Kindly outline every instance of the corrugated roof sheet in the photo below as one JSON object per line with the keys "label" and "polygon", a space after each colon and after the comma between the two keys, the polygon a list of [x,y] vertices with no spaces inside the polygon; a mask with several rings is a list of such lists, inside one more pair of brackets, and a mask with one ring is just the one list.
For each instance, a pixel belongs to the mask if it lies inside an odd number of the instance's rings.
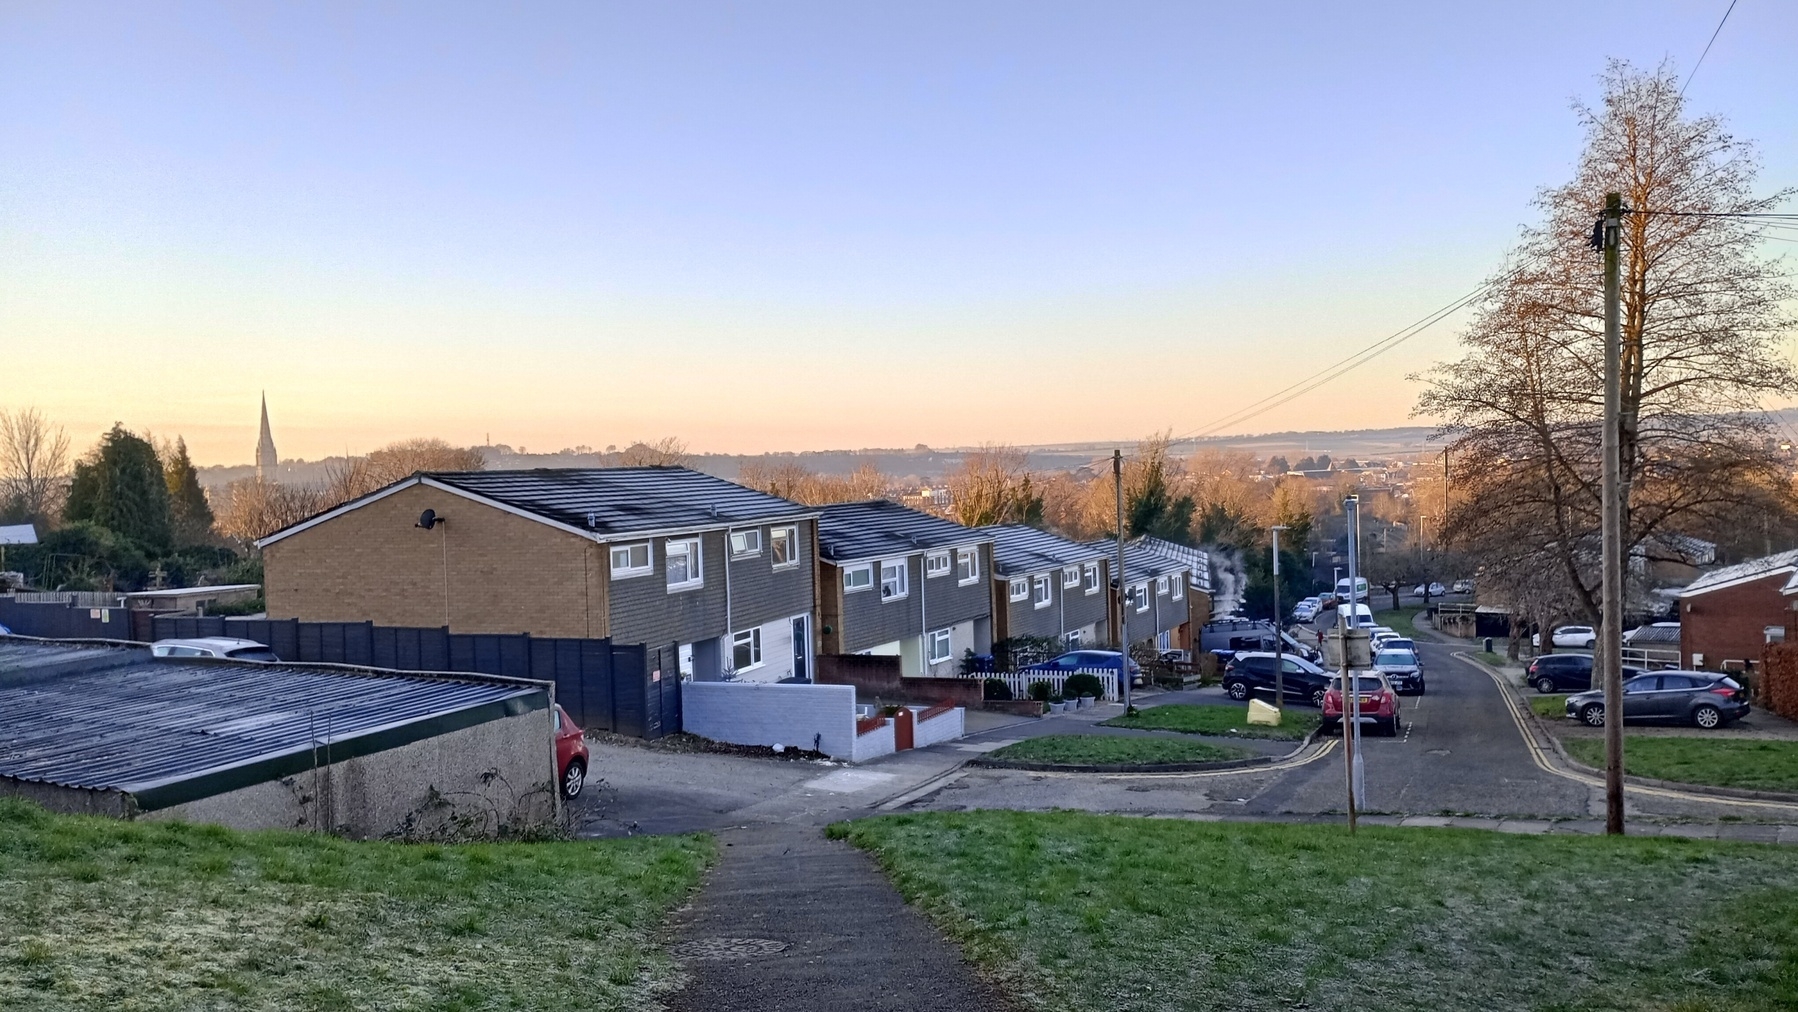
{"label": "corrugated roof sheet", "polygon": [[819,508],[819,538],[821,555],[833,561],[850,561],[914,553],[924,549],[964,546],[992,540],[991,535],[885,500],[829,504]]}
{"label": "corrugated roof sheet", "polygon": [[981,533],[991,536],[994,542],[993,556],[995,569],[1000,575],[1011,576],[1028,574],[1106,558],[1108,553],[1094,547],[1025,525],[1007,524],[976,528]]}
{"label": "corrugated roof sheet", "polygon": [[421,721],[477,706],[542,692],[524,685],[353,673],[275,665],[154,661],[147,658],[136,664],[0,686],[0,775],[76,787],[136,791],[283,754],[312,750],[314,741],[345,741],[375,730]]}
{"label": "corrugated roof sheet", "polygon": [[1723,567],[1698,577],[1681,592],[1683,596],[1716,589],[1725,585],[1775,574],[1781,570],[1798,565],[1798,550],[1792,550]]}
{"label": "corrugated roof sheet", "polygon": [[691,469],[676,467],[633,467],[625,468],[557,469],[426,473],[420,476],[566,525],[608,534],[695,528],[737,522],[752,522],[801,517],[815,512],[810,508]]}

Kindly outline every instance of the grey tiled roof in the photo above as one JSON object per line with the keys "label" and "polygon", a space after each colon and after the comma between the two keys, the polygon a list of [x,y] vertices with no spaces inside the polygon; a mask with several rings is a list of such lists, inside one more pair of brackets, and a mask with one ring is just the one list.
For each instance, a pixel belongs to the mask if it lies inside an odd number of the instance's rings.
{"label": "grey tiled roof", "polygon": [[993,540],[990,535],[884,499],[826,505],[819,508],[818,533],[821,556],[830,561],[850,561],[911,554],[924,549],[966,546]]}
{"label": "grey tiled roof", "polygon": [[[1134,549],[1127,541],[1125,555],[1125,580],[1129,583],[1137,583],[1162,576],[1189,571],[1189,564],[1159,553],[1140,549]],[[1095,540],[1086,544],[1091,547],[1110,553],[1115,559],[1116,541]]]}
{"label": "grey tiled roof", "polygon": [[135,655],[109,664],[89,647],[65,651],[74,659],[85,654],[95,662],[87,669],[40,679],[9,680],[0,685],[0,775],[61,785],[135,792],[284,755],[311,754],[314,739],[343,743],[366,734],[543,692],[529,685],[311,669],[299,666],[220,662],[190,663],[150,659],[145,651],[108,651]]}
{"label": "grey tiled roof", "polygon": [[1209,554],[1203,550],[1148,536],[1141,536],[1127,543],[1127,549],[1152,552],[1185,564],[1189,571],[1189,585],[1207,593],[1212,591],[1209,558]]}
{"label": "grey tiled roof", "polygon": [[1007,524],[976,528],[979,532],[991,536],[994,542],[994,569],[999,575],[1012,576],[1030,574],[1109,557],[1109,550],[1104,550],[1025,525]]}
{"label": "grey tiled roof", "polygon": [[697,471],[676,467],[630,467],[626,468],[550,469],[427,473],[420,476],[569,526],[593,530],[601,535],[695,528],[738,522],[774,520],[810,515],[810,508]]}
{"label": "grey tiled roof", "polygon": [[1771,575],[1798,566],[1798,549],[1763,557],[1720,568],[1697,578],[1681,592],[1682,596],[1692,595],[1740,581],[1749,580]]}

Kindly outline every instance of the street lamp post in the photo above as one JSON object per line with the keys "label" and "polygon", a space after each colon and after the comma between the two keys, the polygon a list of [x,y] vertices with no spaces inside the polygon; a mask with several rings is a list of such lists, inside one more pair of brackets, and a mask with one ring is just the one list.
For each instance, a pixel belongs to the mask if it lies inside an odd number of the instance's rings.
{"label": "street lamp post", "polygon": [[1272,564],[1273,614],[1275,633],[1274,653],[1276,658],[1275,675],[1275,705],[1283,717],[1284,692],[1283,686],[1283,615],[1280,605],[1280,570],[1279,537],[1280,532],[1289,529],[1286,525],[1276,525],[1269,528],[1272,535]]}

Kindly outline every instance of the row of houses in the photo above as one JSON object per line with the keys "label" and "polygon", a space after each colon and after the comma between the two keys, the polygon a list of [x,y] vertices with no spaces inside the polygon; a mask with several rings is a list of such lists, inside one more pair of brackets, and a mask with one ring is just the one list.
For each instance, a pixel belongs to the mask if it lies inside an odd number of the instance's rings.
{"label": "row of houses", "polygon": [[1020,525],[971,528],[886,500],[808,507],[681,467],[420,473],[263,538],[265,593],[269,617],[447,628],[458,632],[611,639],[665,650],[683,678],[695,680],[808,681],[819,653],[897,655],[903,675],[944,677],[957,674],[966,654],[988,655],[999,642],[1027,637],[1075,647],[1111,645],[1120,627],[1128,642],[1183,649],[1210,614],[1210,571],[1204,552],[1143,538],[1127,545],[1122,613],[1113,593],[1115,542],[1077,542]]}

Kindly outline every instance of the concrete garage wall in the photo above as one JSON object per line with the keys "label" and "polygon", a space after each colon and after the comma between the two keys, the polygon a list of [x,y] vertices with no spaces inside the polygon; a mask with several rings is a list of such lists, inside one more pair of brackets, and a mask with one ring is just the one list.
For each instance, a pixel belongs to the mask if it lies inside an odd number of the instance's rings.
{"label": "concrete garage wall", "polygon": [[807,750],[814,747],[832,757],[851,758],[855,755],[855,687],[846,685],[691,682],[682,685],[683,730],[714,740],[736,744],[770,746],[778,743]]}
{"label": "concrete garage wall", "polygon": [[139,818],[214,823],[240,829],[287,828],[328,830],[352,838],[456,839],[513,835],[553,825],[560,811],[554,784],[552,710],[542,709],[488,722],[284,778],[141,814]]}
{"label": "concrete garage wall", "polygon": [[119,818],[128,815],[131,806],[129,796],[117,791],[72,787],[0,776],[0,797],[16,797],[33,802],[51,811],[68,814],[93,815]]}

